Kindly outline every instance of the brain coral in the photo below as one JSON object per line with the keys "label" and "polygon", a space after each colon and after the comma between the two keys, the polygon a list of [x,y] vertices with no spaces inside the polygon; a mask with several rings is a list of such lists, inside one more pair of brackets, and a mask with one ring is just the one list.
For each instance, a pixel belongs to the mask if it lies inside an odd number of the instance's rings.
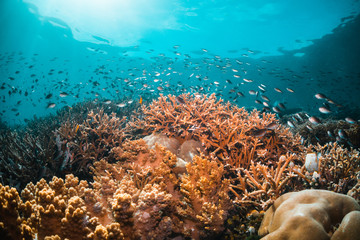
{"label": "brain coral", "polygon": [[[274,205],[267,210],[259,231],[259,235],[265,236],[262,240],[284,240],[288,239],[307,240],[325,240],[329,239],[333,240],[337,239],[348,240],[360,239],[360,205],[352,198],[345,195],[324,190],[304,190],[304,191],[288,193],[283,195],[275,201]],[[331,236],[331,234],[338,223],[340,225]]]}

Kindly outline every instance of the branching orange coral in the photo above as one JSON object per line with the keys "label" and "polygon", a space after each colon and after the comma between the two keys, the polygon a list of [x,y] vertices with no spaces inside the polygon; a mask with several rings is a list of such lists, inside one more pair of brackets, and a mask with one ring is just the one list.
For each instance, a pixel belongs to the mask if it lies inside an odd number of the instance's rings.
{"label": "branching orange coral", "polygon": [[267,208],[275,200],[285,191],[291,187],[292,191],[302,187],[301,182],[296,183],[296,178],[305,178],[305,176],[299,176],[300,169],[296,170],[296,165],[294,168],[294,161],[297,157],[294,155],[281,156],[275,166],[269,166],[259,163],[252,162],[249,169],[241,168],[237,171],[239,184],[231,185],[230,190],[234,193],[237,198],[236,203],[247,203],[260,204],[263,208]]}
{"label": "branching orange coral", "polygon": [[129,123],[127,127],[127,131],[133,133],[141,132],[145,135],[149,135],[153,132],[161,132],[182,142],[189,139],[198,140],[202,142],[208,152],[215,155],[226,163],[236,168],[249,166],[252,160],[265,162],[272,161],[276,161],[278,157],[290,151],[294,153],[303,151],[303,149],[300,143],[300,138],[298,135],[294,136],[288,129],[279,125],[274,114],[268,113],[260,113],[255,110],[250,113],[244,109],[216,99],[215,95],[196,97],[187,94],[183,94],[177,97],[170,95],[166,97],[161,95],[157,101],[153,101],[149,106],[142,106],[141,113],[134,117]]}
{"label": "branching orange coral", "polygon": [[[322,146],[320,145],[312,146],[312,145],[308,147],[308,151],[314,151],[319,157],[320,166],[318,174],[313,177],[316,181],[318,185],[317,187],[345,194],[349,191],[356,185],[358,181],[357,177],[360,173],[360,152],[354,148],[350,150],[339,145],[335,142],[336,143],[328,143]],[[313,173],[307,173],[308,176],[314,175]]]}
{"label": "branching orange coral", "polygon": [[57,142],[59,150],[63,152],[63,159],[62,168],[69,168],[76,172],[80,171],[87,172],[89,164],[95,161],[107,157],[111,149],[114,147],[120,146],[125,137],[123,129],[126,118],[119,119],[114,112],[110,115],[105,114],[103,109],[98,109],[96,114],[94,111],[90,111],[87,118],[83,123],[79,125],[72,122],[65,122],[57,131],[58,136]]}

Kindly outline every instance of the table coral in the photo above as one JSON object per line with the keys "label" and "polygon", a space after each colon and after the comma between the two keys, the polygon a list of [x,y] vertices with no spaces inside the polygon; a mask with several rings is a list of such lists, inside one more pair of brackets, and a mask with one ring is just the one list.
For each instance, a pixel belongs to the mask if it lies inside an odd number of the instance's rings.
{"label": "table coral", "polygon": [[[337,239],[347,240],[354,239],[360,239],[360,205],[352,198],[345,195],[324,190],[304,190],[304,191],[288,193],[283,195],[275,201],[274,205],[266,211],[262,224],[259,230],[259,234],[266,237],[261,239],[267,240],[276,239],[276,240],[297,239],[311,240],[330,239],[332,240]],[[340,225],[333,234],[333,229],[337,226],[338,223]]]}

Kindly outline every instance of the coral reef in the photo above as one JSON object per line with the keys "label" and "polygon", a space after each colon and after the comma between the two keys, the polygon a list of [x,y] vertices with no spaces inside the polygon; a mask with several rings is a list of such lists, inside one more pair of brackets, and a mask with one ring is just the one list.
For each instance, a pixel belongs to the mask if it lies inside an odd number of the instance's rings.
{"label": "coral reef", "polygon": [[315,124],[311,123],[305,113],[297,113],[293,115],[287,116],[282,120],[285,121],[287,120],[294,124],[294,128],[292,128],[292,132],[297,133],[302,137],[304,142],[310,144],[317,145],[315,144],[325,145],[326,143],[337,142],[347,148],[360,148],[360,125],[358,122],[352,123],[347,122],[343,120],[321,119],[321,123]]}
{"label": "coral reef", "polygon": [[179,203],[182,205],[178,208],[178,213],[186,218],[184,222],[186,226],[195,226],[195,228],[190,228],[192,232],[192,238],[198,238],[198,234],[203,230],[201,237],[210,236],[214,237],[214,233],[221,232],[224,228],[224,222],[227,218],[228,211],[232,208],[230,199],[227,193],[230,182],[229,179],[223,179],[224,169],[222,165],[218,163],[213,159],[209,161],[205,158],[195,156],[192,163],[188,164],[186,168],[188,172],[181,179],[180,188],[181,186],[181,192],[184,196],[183,200]]}
{"label": "coral reef", "polygon": [[195,156],[193,162],[187,165],[187,173],[180,175],[173,172],[177,161],[176,156],[163,147],[157,146],[153,149],[149,150],[144,140],[126,141],[122,150],[114,148],[113,156],[118,155],[118,162],[110,163],[103,159],[94,163],[92,170],[95,182],[80,181],[72,175],[67,175],[65,182],[60,178],[55,177],[48,183],[43,179],[35,185],[31,183],[21,192],[21,199],[16,190],[1,186],[1,234],[9,238],[21,238],[30,239],[35,236],[39,239],[43,239],[53,236],[57,236],[61,239],[119,239],[123,237],[127,239],[165,239],[171,236],[188,237],[196,239],[212,236],[221,232],[228,213],[231,208],[230,200],[227,194],[229,181],[223,178],[223,166],[214,160],[203,157]]}
{"label": "coral reef", "polygon": [[[121,118],[131,113],[130,108],[126,107],[120,112],[118,107],[114,103],[110,104],[106,104],[99,102],[89,101],[76,104],[72,107],[65,107],[57,111],[56,115],[52,115],[42,118],[37,118],[35,114],[33,120],[26,120],[27,126],[19,126],[15,129],[8,128],[4,126],[0,129],[0,168],[1,173],[0,180],[3,185],[9,185],[15,187],[19,190],[24,188],[26,184],[32,181],[37,181],[44,177],[47,180],[51,180],[52,176],[65,176],[65,174],[70,172],[79,176],[86,177],[87,175],[82,167],[88,160],[70,164],[71,159],[77,150],[78,150],[78,157],[75,161],[83,158],[83,152],[86,152],[86,145],[82,144],[82,149],[77,149],[76,146],[78,142],[87,141],[86,136],[79,133],[80,125],[83,134],[89,134],[92,138],[89,127],[94,127],[93,132],[96,128],[105,129],[108,122],[102,120],[97,124],[85,122],[93,117],[112,115],[111,120],[115,113]],[[75,151],[70,153],[69,145],[74,146]],[[88,116],[89,112],[93,115]]]}
{"label": "coral reef", "polygon": [[[346,240],[355,239],[360,239],[360,206],[355,200],[348,196],[324,190],[304,190],[304,191],[289,193],[285,194],[276,200],[273,206],[266,211],[264,218],[259,230],[259,234],[263,236],[266,235],[263,240],[280,239],[297,239],[301,240],[338,239]],[[337,223],[341,225],[334,231],[337,226]]]}
{"label": "coral reef", "polygon": [[[322,189],[349,195],[360,203],[360,154],[358,149],[352,148],[342,141],[306,146],[302,143],[300,135],[292,133],[289,128],[281,125],[274,114],[247,110],[216,99],[215,95],[197,95],[183,94],[179,96],[161,96],[148,106],[142,105],[131,117],[129,108],[120,114],[113,102],[102,109],[100,103],[90,103],[61,111],[56,121],[41,120],[45,125],[29,122],[29,129],[19,132],[3,130],[0,137],[4,147],[0,150],[0,167],[2,184],[0,188],[0,237],[4,239],[207,239],[259,239],[257,232],[265,210],[291,192],[295,192],[311,188]],[[343,127],[350,140],[353,136],[350,132],[356,132],[356,123],[347,128]],[[358,220],[358,214],[351,214],[344,217],[343,222]],[[348,232],[349,228],[342,224],[339,229]],[[79,112],[73,116],[71,112],[75,109]],[[311,167],[307,161],[313,160]]]}
{"label": "coral reef", "polygon": [[2,174],[0,175],[2,184],[16,187],[18,189],[22,189],[25,185],[31,181],[37,181],[41,178],[48,178],[59,173],[59,164],[56,158],[58,154],[55,147],[55,141],[47,135],[40,136],[36,136],[28,132],[4,131],[0,133],[0,141],[1,145],[0,154],[0,171]]}
{"label": "coral reef", "polygon": [[104,113],[104,109],[99,109],[96,114],[94,111],[90,111],[86,119],[82,124],[78,124],[67,121],[57,130],[55,134],[57,137],[57,144],[59,151],[63,153],[64,158],[63,159],[62,168],[70,171],[81,172],[85,174],[88,172],[88,168],[94,160],[99,160],[107,157],[111,149],[120,145],[125,137],[123,129],[126,119],[125,117],[121,118],[116,117],[115,112],[110,115]]}
{"label": "coral reef", "polygon": [[[237,185],[231,185],[231,190],[238,199],[234,200],[238,203],[249,203],[261,205],[264,210],[270,205],[281,195],[285,192],[289,191],[290,189],[294,191],[303,188],[303,186],[299,180],[299,173],[302,177],[307,180],[304,175],[300,173],[301,169],[293,163],[297,160],[297,155],[291,154],[293,155],[281,155],[275,166],[269,166],[259,163],[255,164],[253,161],[249,169],[240,168],[237,173],[239,182]],[[235,192],[234,188],[241,191],[239,193]]]}
{"label": "coral reef", "polygon": [[160,132],[168,136],[179,140],[180,143],[186,140],[192,139],[202,142],[208,154],[215,155],[225,163],[229,164],[234,167],[248,167],[252,160],[263,162],[276,161],[278,157],[289,152],[297,153],[303,150],[301,145],[299,136],[295,136],[286,128],[278,124],[274,114],[268,113],[261,113],[255,110],[249,113],[244,109],[216,99],[215,95],[196,97],[185,94],[176,97],[171,95],[166,97],[161,95],[156,102],[156,99],[148,106],[143,105],[140,112],[137,116],[134,116],[128,124],[127,131],[133,134],[149,135],[154,132]]}
{"label": "coral reef", "polygon": [[[311,186],[315,188],[331,190],[332,191],[346,194],[350,191],[356,191],[356,186],[360,172],[360,152],[354,148],[350,150],[341,146],[335,142],[336,143],[329,143],[322,146],[319,144],[315,146],[311,145],[307,148],[307,152],[315,152],[319,157],[319,170],[315,172],[308,172],[305,168],[303,172],[311,181]],[[355,199],[360,200],[359,198],[355,197]]]}

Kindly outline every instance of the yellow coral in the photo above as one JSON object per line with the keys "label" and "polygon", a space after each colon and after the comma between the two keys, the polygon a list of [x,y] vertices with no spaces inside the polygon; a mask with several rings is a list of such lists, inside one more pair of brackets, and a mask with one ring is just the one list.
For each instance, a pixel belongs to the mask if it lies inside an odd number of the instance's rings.
{"label": "yellow coral", "polygon": [[203,237],[210,233],[214,234],[218,233],[222,230],[229,211],[232,207],[228,195],[229,179],[223,179],[224,169],[222,165],[213,159],[211,160],[204,157],[195,156],[192,163],[187,163],[187,174],[184,174],[181,179],[181,192],[183,196],[182,205],[178,207],[178,212],[186,217],[185,224],[189,229],[194,229],[192,237],[195,238]]}

